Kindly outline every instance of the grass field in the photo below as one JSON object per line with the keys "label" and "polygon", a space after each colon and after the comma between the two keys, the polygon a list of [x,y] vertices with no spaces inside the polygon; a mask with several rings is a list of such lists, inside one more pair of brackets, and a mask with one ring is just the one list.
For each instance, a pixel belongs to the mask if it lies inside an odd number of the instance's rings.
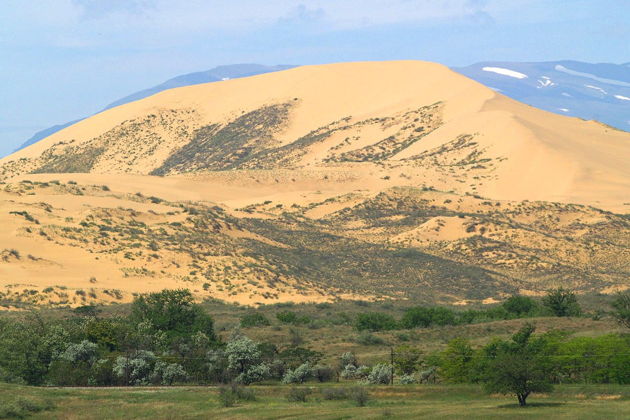
{"label": "grass field", "polygon": [[366,407],[359,407],[351,400],[324,400],[322,390],[332,385],[306,384],[312,391],[306,402],[288,402],[286,396],[290,390],[290,386],[252,386],[257,400],[241,402],[232,407],[224,407],[220,404],[217,387],[129,388],[92,389],[80,388],[39,388],[0,384],[0,401],[3,407],[20,398],[36,405],[53,407],[32,414],[27,418],[38,419],[279,419],[347,419],[412,418],[435,419],[478,419],[499,418],[522,419],[536,418],[575,419],[630,419],[630,386],[600,385],[559,385],[553,393],[530,396],[528,407],[519,408],[514,397],[485,394],[480,387],[469,385],[450,385],[368,386],[369,398]]}

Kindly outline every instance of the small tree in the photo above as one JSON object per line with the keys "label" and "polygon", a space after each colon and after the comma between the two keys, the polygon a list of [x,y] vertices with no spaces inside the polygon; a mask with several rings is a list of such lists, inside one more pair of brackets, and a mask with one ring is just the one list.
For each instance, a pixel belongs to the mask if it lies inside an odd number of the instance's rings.
{"label": "small tree", "polygon": [[131,319],[136,323],[148,323],[155,331],[163,334],[167,337],[167,341],[173,341],[179,337],[189,337],[198,332],[203,332],[212,341],[216,341],[212,318],[198,305],[193,302],[193,297],[189,290],[183,289],[167,290],[137,297],[133,302]]}
{"label": "small tree", "polygon": [[244,384],[248,384],[260,381],[269,376],[270,372],[269,366],[262,361],[262,354],[257,344],[246,336],[237,336],[228,342],[226,346],[225,353],[228,363],[228,368],[237,375],[236,382]]}
{"label": "small tree", "polygon": [[394,352],[394,366],[397,373],[401,375],[410,375],[417,370],[420,363],[421,351],[417,348],[407,345],[401,345],[396,348]]}
{"label": "small tree", "polygon": [[286,384],[297,383],[303,383],[311,377],[312,373],[312,366],[307,362],[292,370],[288,370],[283,377],[282,382]]}
{"label": "small tree", "polygon": [[546,296],[542,298],[542,304],[551,311],[551,313],[558,317],[563,317],[576,316],[580,315],[581,309],[577,301],[575,294],[569,290],[560,287],[560,288],[549,290]]}
{"label": "small tree", "polygon": [[626,291],[618,294],[612,303],[612,307],[614,308],[613,315],[619,323],[627,328],[630,328],[630,292]]}
{"label": "small tree", "polygon": [[449,342],[447,349],[441,355],[440,367],[441,373],[448,382],[455,383],[461,383],[468,382],[471,378],[471,374],[473,366],[473,361],[474,351],[466,339],[457,338]]}
{"label": "small tree", "polygon": [[504,341],[492,343],[492,359],[488,362],[483,380],[487,391],[516,395],[520,406],[525,406],[527,397],[534,392],[547,392],[553,389],[551,382],[551,373],[544,361],[544,353],[545,343],[542,338],[534,338],[532,335],[535,329],[533,325],[527,324],[513,336],[511,341]]}

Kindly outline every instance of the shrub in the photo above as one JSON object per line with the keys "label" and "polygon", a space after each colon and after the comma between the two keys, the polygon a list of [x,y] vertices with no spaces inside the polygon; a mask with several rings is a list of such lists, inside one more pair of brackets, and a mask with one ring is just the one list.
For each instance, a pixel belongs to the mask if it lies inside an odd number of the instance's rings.
{"label": "shrub", "polygon": [[532,313],[536,309],[538,305],[536,301],[531,298],[524,296],[515,295],[508,298],[504,303],[503,301],[502,307],[509,313],[517,316],[518,317],[528,314]]}
{"label": "shrub", "polygon": [[383,331],[396,329],[398,325],[395,319],[391,316],[387,314],[376,312],[371,312],[369,313],[362,313],[358,315],[355,324],[355,328],[360,331]]}
{"label": "shrub", "polygon": [[405,385],[418,383],[418,381],[416,377],[412,374],[403,374],[402,376],[398,377],[398,381],[401,385]]}
{"label": "shrub", "polygon": [[374,335],[366,331],[362,331],[358,336],[357,335],[356,342],[363,345],[381,345],[385,344],[385,341],[380,337]]}
{"label": "shrub", "polygon": [[408,329],[420,327],[429,327],[432,323],[432,316],[430,308],[420,307],[415,307],[406,310],[401,320],[401,324],[403,327]]}
{"label": "shrub", "polygon": [[340,376],[344,379],[363,379],[367,377],[372,370],[368,367],[363,365],[358,367],[353,365],[347,365],[342,371]]}
{"label": "shrub", "polygon": [[236,380],[238,383],[247,384],[263,380],[269,376],[270,372],[269,366],[262,362],[262,354],[257,344],[250,339],[244,336],[239,336],[228,342],[225,351],[228,363],[228,368],[232,371],[237,374]]}
{"label": "shrub", "polygon": [[218,394],[219,403],[224,407],[230,407],[234,406],[237,401],[237,397],[230,387],[226,386],[219,387],[219,396]]}
{"label": "shrub", "polygon": [[364,407],[367,403],[369,399],[369,393],[365,387],[355,387],[350,389],[349,393],[349,397],[353,400],[358,407]]}
{"label": "shrub", "polygon": [[243,315],[240,320],[240,324],[242,328],[254,327],[263,326],[269,326],[270,322],[263,314],[255,312],[257,313],[251,313]]}
{"label": "shrub", "polygon": [[579,316],[581,313],[581,309],[577,301],[577,299],[574,293],[563,288],[556,288],[548,291],[546,296],[542,297],[542,304],[555,316],[560,317]]}
{"label": "shrub", "polygon": [[307,402],[308,397],[311,393],[311,389],[303,387],[300,388],[296,387],[292,387],[289,391],[286,398],[290,402]]}
{"label": "shrub", "polygon": [[161,361],[157,361],[155,365],[151,378],[152,382],[155,384],[167,385],[169,386],[176,382],[184,381],[188,376],[186,372],[183,367],[179,364],[175,363],[166,363]]}
{"label": "shrub", "polygon": [[619,323],[627,328],[630,328],[630,292],[626,291],[627,292],[620,293],[616,296],[612,303],[612,307],[614,308],[613,315]]}
{"label": "shrub", "polygon": [[392,377],[392,367],[390,364],[380,363],[373,367],[370,373],[367,378],[367,381],[372,384],[390,384]]}
{"label": "shrub", "polygon": [[439,326],[450,325],[455,325],[463,323],[470,323],[481,320],[500,319],[504,319],[508,317],[507,311],[502,307],[494,308],[483,311],[478,311],[470,310],[457,313],[451,309],[443,307],[413,307],[405,311],[400,323],[402,327],[408,329],[421,327],[426,328],[435,325]]}
{"label": "shrub", "polygon": [[344,352],[340,357],[340,368],[342,369],[349,365],[358,366],[357,358],[356,357],[353,353],[349,352]]}
{"label": "shrub", "polygon": [[0,418],[22,418],[29,417],[31,414],[52,409],[54,406],[52,402],[47,400],[43,401],[36,401],[29,398],[19,397],[13,401],[6,402],[0,406]]}
{"label": "shrub", "polygon": [[230,386],[221,386],[219,389],[219,394],[218,396],[220,404],[224,407],[230,407],[234,406],[237,402],[246,401],[255,401],[256,397],[254,391],[241,386],[233,382]]}
{"label": "shrub", "polygon": [[335,371],[331,367],[322,365],[316,365],[312,370],[312,376],[320,382],[328,382],[333,380],[335,376]]}
{"label": "shrub", "polygon": [[155,357],[154,353],[148,351],[140,350],[132,357],[127,357],[119,356],[114,363],[113,370],[114,374],[119,378],[127,380],[129,385],[148,385],[155,361]]}
{"label": "shrub", "polygon": [[299,315],[294,312],[285,310],[277,313],[276,318],[281,322],[287,324],[291,324],[295,325],[302,324],[308,324],[311,320],[309,316],[303,315]]}
{"label": "shrub", "polygon": [[297,383],[303,383],[310,378],[311,374],[312,374],[311,369],[311,365],[307,362],[298,367],[294,370],[288,370],[285,374],[283,378],[282,382],[286,384]]}
{"label": "shrub", "polygon": [[349,398],[348,391],[347,389],[339,387],[333,388],[323,388],[321,392],[324,400],[344,400]]}

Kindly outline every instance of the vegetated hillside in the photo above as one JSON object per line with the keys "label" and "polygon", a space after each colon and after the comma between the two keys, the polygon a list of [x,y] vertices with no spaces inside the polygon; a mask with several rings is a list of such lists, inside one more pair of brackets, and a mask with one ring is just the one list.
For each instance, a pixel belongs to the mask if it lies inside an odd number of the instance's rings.
{"label": "vegetated hillside", "polygon": [[535,294],[559,284],[583,291],[607,292],[627,288],[630,271],[628,207],[630,135],[599,124],[554,115],[514,102],[441,66],[417,61],[310,66],[237,80],[174,89],[100,113],[0,161],[0,280],[8,307],[23,302],[58,305],[130,300],[134,293],[178,287],[189,288],[199,295],[246,303],[394,297],[431,302],[490,301],[515,292]]}
{"label": "vegetated hillside", "polygon": [[[215,204],[202,197],[199,201],[177,200],[176,195],[192,196],[191,188],[208,188],[206,182],[177,180],[172,186],[154,186],[164,195],[152,196],[135,190],[154,190],[144,177],[112,177],[110,185],[51,180],[52,175],[37,175],[38,181],[11,182],[1,186],[0,195],[0,284],[5,308],[31,304],[59,306],[128,301],[137,293],[177,287],[190,288],[199,298],[212,297],[249,304],[288,301],[319,301],[362,298],[400,298],[423,302],[467,303],[495,301],[513,293],[536,294],[560,285],[584,292],[611,292],[626,287],[630,266],[630,221],[625,217],[586,206],[539,202],[506,202],[425,189],[394,187],[375,194],[367,192],[342,193],[320,192],[301,202],[288,205],[272,200],[257,200],[238,208]],[[153,182],[170,180],[152,177]]]}

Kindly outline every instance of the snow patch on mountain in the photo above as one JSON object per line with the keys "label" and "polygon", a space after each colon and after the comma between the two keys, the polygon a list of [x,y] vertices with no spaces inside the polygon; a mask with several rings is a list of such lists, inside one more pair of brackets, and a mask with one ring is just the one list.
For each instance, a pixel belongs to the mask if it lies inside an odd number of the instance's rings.
{"label": "snow patch on mountain", "polygon": [[585,87],[599,91],[605,95],[608,93],[603,89],[599,87],[591,85],[584,85]]}
{"label": "snow patch on mountain", "polygon": [[567,67],[558,64],[554,68],[558,71],[572,75],[584,77],[588,78],[604,83],[610,84],[627,87],[630,87],[630,83],[625,82],[612,79],[603,78],[592,74],[588,73],[581,72],[569,69]]}
{"label": "snow patch on mountain", "polygon": [[546,76],[542,76],[542,78],[537,81],[540,84],[536,87],[538,88],[551,87],[556,85],[550,78]]}
{"label": "snow patch on mountain", "polygon": [[528,77],[527,75],[516,71],[504,68],[498,67],[483,67],[482,70],[487,72],[491,72],[519,79],[523,79]]}

